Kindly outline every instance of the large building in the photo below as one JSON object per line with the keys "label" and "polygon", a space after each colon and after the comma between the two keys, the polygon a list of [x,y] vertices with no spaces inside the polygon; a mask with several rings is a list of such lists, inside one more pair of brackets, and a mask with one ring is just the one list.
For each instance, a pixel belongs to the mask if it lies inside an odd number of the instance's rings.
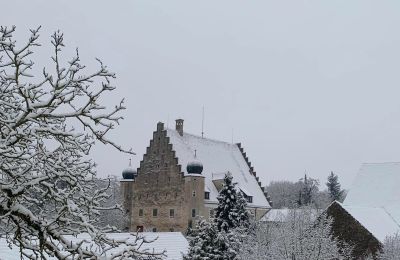
{"label": "large building", "polygon": [[121,182],[126,208],[130,216],[128,226],[131,231],[139,230],[152,231],[178,231],[185,232],[200,215],[209,219],[217,205],[217,197],[226,173],[232,174],[233,180],[246,198],[248,203],[248,209],[256,219],[259,219],[271,208],[263,188],[241,145],[214,140],[190,134],[184,132],[183,119],[177,119],[175,129],[165,129],[163,123],[158,123],[156,130],[137,171],[128,169],[123,172],[124,178]]}

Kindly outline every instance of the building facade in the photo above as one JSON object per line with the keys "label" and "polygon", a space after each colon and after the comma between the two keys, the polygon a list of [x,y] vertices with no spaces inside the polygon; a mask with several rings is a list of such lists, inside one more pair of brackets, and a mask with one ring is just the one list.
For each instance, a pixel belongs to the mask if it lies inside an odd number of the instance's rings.
{"label": "building facade", "polygon": [[141,230],[158,232],[169,231],[176,231],[185,232],[201,216],[207,218],[211,217],[216,206],[218,193],[222,186],[223,178],[227,172],[231,173],[234,181],[238,183],[237,187],[241,190],[248,202],[248,209],[256,219],[259,219],[271,208],[254,170],[240,144],[232,144],[188,134],[183,131],[183,119],[177,119],[175,129],[165,129],[163,123],[158,123],[157,128],[144,155],[137,172],[130,168],[124,171],[124,178],[121,183],[126,208],[130,217],[128,225],[131,231]]}

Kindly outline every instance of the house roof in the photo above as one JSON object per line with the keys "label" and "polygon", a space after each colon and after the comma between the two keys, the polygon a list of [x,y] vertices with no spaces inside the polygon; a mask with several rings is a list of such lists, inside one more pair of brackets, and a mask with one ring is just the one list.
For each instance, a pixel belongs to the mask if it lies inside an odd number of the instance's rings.
{"label": "house roof", "polygon": [[382,243],[386,236],[395,234],[396,232],[400,232],[400,190],[398,186],[400,182],[400,162],[388,162],[386,163],[366,163],[362,165],[343,203],[342,207],[358,221]]}
{"label": "house roof", "polygon": [[344,202],[345,205],[380,207],[384,207],[388,206],[397,205],[400,207],[400,191],[399,187],[400,181],[400,162],[394,162],[392,163],[367,163],[362,165],[350,189]]}
{"label": "house roof", "polygon": [[216,176],[229,171],[233,177],[233,181],[238,183],[239,187],[251,192],[253,196],[253,202],[248,204],[251,206],[267,208],[271,208],[254,175],[250,173],[250,168],[237,145],[225,142],[210,139],[185,133],[181,136],[176,130],[167,129],[167,136],[168,136],[178,159],[178,162],[182,167],[183,174],[187,175],[186,166],[189,162],[194,160],[195,151],[196,149],[196,159],[202,162],[203,166],[203,170],[202,174],[205,178],[205,185],[210,192],[210,201],[217,202],[218,191],[212,181]]}
{"label": "house roof", "polygon": [[[140,250],[149,250],[149,252],[158,252],[166,251],[166,257],[163,259],[170,260],[182,260],[182,253],[186,254],[188,251],[188,242],[184,236],[179,232],[145,232],[139,234],[142,235],[148,240],[157,239],[153,242],[148,244],[143,244]],[[20,260],[19,249],[14,246],[11,250],[8,246],[4,238],[0,238],[0,260]],[[125,239],[131,237],[130,234],[128,233],[108,233],[107,236],[114,239]],[[85,234],[80,234],[77,238],[71,237],[72,240],[79,241],[85,239],[90,239],[89,235]],[[123,248],[122,245],[120,248],[114,249],[109,251],[108,254],[109,255]],[[56,259],[54,258],[48,258],[51,259]],[[129,241],[133,238],[127,240]]]}
{"label": "house roof", "polygon": [[292,209],[285,208],[281,209],[272,209],[267,212],[260,220],[260,221],[267,222],[285,222],[288,216],[291,211],[301,212],[301,211],[305,210],[309,211],[313,220],[317,219],[317,218],[322,212],[321,210],[315,209]]}
{"label": "house roof", "polygon": [[393,218],[388,211],[381,207],[374,207],[352,206],[344,205],[338,202],[337,202],[344,209],[356,220],[365,228],[377,239],[381,242],[383,242],[387,236],[391,236],[399,232],[400,232],[400,227]]}

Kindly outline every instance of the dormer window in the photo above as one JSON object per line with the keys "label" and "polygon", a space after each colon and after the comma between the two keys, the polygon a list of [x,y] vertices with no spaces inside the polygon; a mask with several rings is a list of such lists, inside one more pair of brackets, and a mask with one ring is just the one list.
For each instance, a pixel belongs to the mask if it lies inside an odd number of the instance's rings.
{"label": "dormer window", "polygon": [[251,196],[245,196],[245,198],[248,203],[252,203],[253,201],[253,197]]}
{"label": "dormer window", "polygon": [[241,186],[240,190],[244,198],[247,202],[248,203],[253,203],[253,197],[251,193],[247,191],[243,188]]}
{"label": "dormer window", "polygon": [[207,200],[211,199],[210,198],[210,192],[206,191],[204,195],[204,198]]}

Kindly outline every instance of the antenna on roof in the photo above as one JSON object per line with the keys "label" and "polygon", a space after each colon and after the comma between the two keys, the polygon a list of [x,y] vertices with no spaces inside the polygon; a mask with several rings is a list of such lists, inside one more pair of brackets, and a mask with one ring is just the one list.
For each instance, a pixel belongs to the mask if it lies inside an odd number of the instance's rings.
{"label": "antenna on roof", "polygon": [[194,150],[194,158],[196,158],[197,154],[197,150]]}
{"label": "antenna on roof", "polygon": [[129,167],[131,167],[131,157],[129,160]]}
{"label": "antenna on roof", "polygon": [[204,136],[204,106],[203,104],[202,111],[202,130],[201,135],[203,139]]}
{"label": "antenna on roof", "polygon": [[169,113],[167,116],[167,128],[169,128]]}
{"label": "antenna on roof", "polygon": [[234,143],[234,128],[232,128],[232,134],[231,139],[232,137],[231,141],[233,145]]}

